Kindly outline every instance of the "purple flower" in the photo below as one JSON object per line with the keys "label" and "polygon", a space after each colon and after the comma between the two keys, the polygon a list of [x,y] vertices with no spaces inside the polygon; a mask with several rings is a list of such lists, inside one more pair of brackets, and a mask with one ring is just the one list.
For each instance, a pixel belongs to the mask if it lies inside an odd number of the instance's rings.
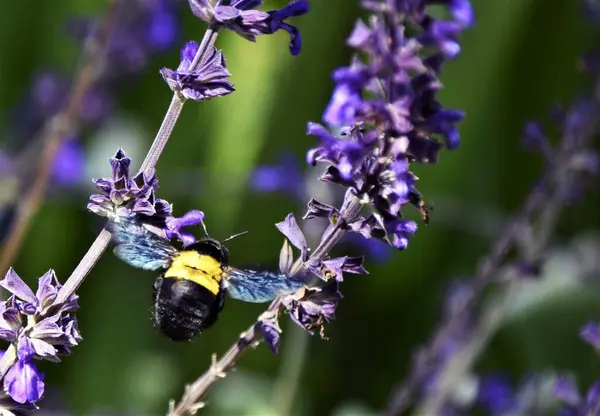
{"label": "purple flower", "polygon": [[600,350],[600,325],[596,322],[589,322],[581,329],[580,333],[580,337],[585,341],[592,345],[595,349]]}
{"label": "purple flower", "polygon": [[559,377],[555,385],[554,396],[563,403],[564,406],[561,410],[561,415],[572,416],[581,416],[596,415],[597,411],[600,407],[600,381],[595,382],[588,390],[585,399],[580,395],[576,386],[573,381],[566,377]]}
{"label": "purple flower", "polygon": [[326,281],[333,279],[339,282],[343,282],[343,273],[362,274],[369,274],[363,267],[363,257],[352,257],[344,256],[331,259],[325,260],[316,265],[311,264],[308,269],[320,278]]}
{"label": "purple flower", "polygon": [[263,165],[258,167],[253,173],[250,179],[250,184],[252,188],[259,192],[269,192],[282,191],[287,193],[294,198],[300,199],[304,194],[304,179],[297,158],[291,154],[286,152],[281,155],[277,164],[273,165]]}
{"label": "purple flower", "polygon": [[11,343],[11,348],[16,348],[16,359],[5,375],[3,381],[4,390],[16,403],[34,403],[40,399],[44,391],[43,374],[38,371],[33,359],[43,359],[55,362],[60,362],[59,356],[68,354],[73,346],[77,346],[82,339],[78,329],[74,312],[78,309],[77,296],[73,294],[63,305],[54,303],[61,287],[52,269],[39,279],[37,290],[35,294],[11,267],[0,285],[12,294],[6,301],[0,302],[0,338]]}
{"label": "purple flower", "polygon": [[0,174],[4,176],[0,176],[2,178],[9,173],[12,169],[13,162],[9,155],[0,149]]}
{"label": "purple flower", "polygon": [[283,298],[283,305],[289,313],[291,318],[295,323],[311,333],[315,328],[319,328],[319,332],[322,338],[325,338],[324,325],[334,318],[337,301],[342,298],[337,281],[333,281],[321,287],[307,288],[302,289],[296,293],[287,296]]}
{"label": "purple flower", "polygon": [[34,403],[41,399],[44,392],[44,376],[37,368],[33,360],[35,352],[27,338],[22,338],[19,344],[17,361],[9,369],[3,379],[3,385],[4,391],[8,393],[10,397],[18,403]]}
{"label": "purple flower", "polygon": [[306,259],[308,255],[308,248],[305,236],[304,235],[299,227],[293,214],[289,214],[284,221],[276,224],[276,226],[281,233],[284,234],[292,245],[301,251],[301,258]]}
{"label": "purple flower", "polygon": [[197,101],[208,100],[215,97],[226,95],[234,91],[233,84],[226,80],[231,74],[227,71],[225,60],[220,51],[213,47],[209,53],[209,56],[193,69],[192,65],[194,58],[198,51],[199,46],[195,41],[190,41],[183,48],[181,52],[181,61],[179,66],[176,71],[164,67],[160,72],[164,79],[172,90],[182,95],[183,97]]}
{"label": "purple flower", "polygon": [[358,232],[366,238],[376,237],[401,250],[407,247],[409,235],[416,233],[416,223],[404,219],[402,208],[408,204],[416,206],[427,223],[428,210],[416,187],[417,178],[410,170],[412,163],[436,163],[438,151],[444,146],[454,150],[459,144],[459,134],[456,125],[465,117],[461,110],[443,108],[436,96],[442,85],[438,77],[445,60],[455,58],[460,51],[459,34],[474,23],[473,8],[468,0],[443,0],[437,1],[448,9],[451,19],[442,21],[430,15],[428,8],[431,3],[423,0],[381,2],[363,1],[363,7],[376,13],[367,24],[358,20],[346,43],[361,53],[353,57],[349,66],[336,69],[333,73],[335,89],[322,118],[331,128],[342,129],[342,137],[336,137],[321,125],[309,123],[308,134],[318,136],[321,145],[307,152],[307,163],[325,163],[328,167],[321,179],[344,186],[365,205],[369,205],[376,210],[371,217],[347,225],[353,231]]}
{"label": "purple flower", "polygon": [[119,149],[113,158],[109,158],[112,169],[112,179],[95,179],[94,183],[100,194],[92,194],[87,208],[98,215],[113,219],[121,217],[127,217],[134,214],[152,216],[167,208],[166,200],[155,199],[154,192],[158,186],[158,182],[153,171],[149,173],[141,172],[130,179],[129,170],[131,159],[126,156],[123,150]]}
{"label": "purple flower", "polygon": [[62,141],[56,155],[52,168],[52,179],[60,185],[73,185],[78,183],[82,180],[85,168],[85,155],[81,145],[75,137]]}
{"label": "purple flower", "polygon": [[285,22],[287,18],[303,15],[309,11],[309,3],[305,0],[297,0],[291,2],[281,9],[266,12],[255,9],[262,4],[262,0],[219,0],[214,3],[210,0],[189,0],[190,7],[194,15],[212,25],[224,27],[234,31],[243,37],[251,41],[255,41],[257,35],[272,34],[279,30],[283,30],[289,33],[291,38],[289,47],[292,55],[299,55],[303,41],[297,28]]}
{"label": "purple flower", "polygon": [[271,313],[267,312],[260,317],[259,322],[259,328],[262,334],[263,338],[267,345],[271,350],[274,354],[278,354],[279,347],[280,341],[280,335],[282,331],[279,325],[277,313]]}
{"label": "purple flower", "polygon": [[479,379],[478,394],[477,401],[485,408],[486,408],[489,414],[496,415],[504,414],[510,410],[515,406],[515,401],[514,392],[509,380],[505,377],[496,375],[494,376],[484,376]]}
{"label": "purple flower", "polygon": [[155,192],[158,188],[158,181],[152,170],[149,174],[141,172],[132,178],[129,173],[131,161],[120,148],[114,157],[109,159],[112,169],[112,178],[95,179],[94,182],[99,193],[91,195],[87,208],[93,213],[107,218],[113,222],[118,222],[122,218],[136,217],[141,223],[151,231],[163,238],[167,239],[178,238],[185,246],[196,242],[195,237],[190,233],[182,229],[186,227],[201,225],[205,215],[200,211],[192,210],[180,217],[173,217],[173,206],[165,200],[155,197]]}
{"label": "purple flower", "polygon": [[307,127],[307,134],[318,136],[321,141],[322,145],[308,152],[307,157],[307,163],[314,165],[319,162],[323,162],[330,163],[330,176],[337,178],[333,181],[343,181],[357,188],[360,184],[354,181],[355,174],[361,169],[366,158],[370,153],[375,143],[376,138],[371,135],[363,135],[360,126],[357,126],[340,139],[333,136],[321,125],[314,123],[309,123]]}

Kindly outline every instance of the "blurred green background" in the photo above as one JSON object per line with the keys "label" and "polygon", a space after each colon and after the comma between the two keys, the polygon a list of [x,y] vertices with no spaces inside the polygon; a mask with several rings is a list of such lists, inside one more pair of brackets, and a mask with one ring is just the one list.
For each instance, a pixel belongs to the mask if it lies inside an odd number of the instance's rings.
{"label": "blurred green background", "polygon": [[[474,0],[477,26],[463,34],[463,54],[444,68],[442,101],[446,107],[465,109],[468,118],[461,124],[462,146],[456,151],[442,151],[439,164],[415,167],[423,195],[435,205],[430,226],[420,228],[405,252],[395,253],[390,260],[379,264],[366,260],[370,276],[351,276],[344,283],[336,320],[328,326],[329,342],[307,336],[285,321],[280,356],[273,356],[264,345],[247,353],[232,374],[209,395],[206,414],[285,414],[328,414],[365,415],[384,407],[393,385],[406,374],[414,350],[427,339],[440,315],[441,300],[448,285],[456,276],[470,276],[506,217],[516,210],[543,168],[539,158],[522,150],[521,135],[524,121],[545,116],[555,101],[570,102],[577,92],[589,90],[591,85],[576,71],[577,56],[586,49],[600,49],[600,33],[580,18],[577,2],[557,0]],[[178,214],[194,208],[205,211],[211,236],[221,238],[246,229],[250,234],[229,244],[232,264],[275,268],[282,238],[273,225],[292,211],[300,217],[305,209],[283,194],[259,195],[246,186],[247,177],[259,163],[274,163],[282,150],[290,149],[301,160],[315,141],[304,134],[307,120],[318,121],[331,93],[330,71],[348,62],[351,52],[343,43],[359,13],[356,0],[314,0],[310,14],[296,19],[305,40],[300,57],[289,56],[286,34],[262,37],[254,45],[230,32],[220,35],[216,45],[224,51],[237,92],[209,103],[187,103],[157,168],[162,197],[174,203]],[[62,364],[41,363],[48,388],[42,406],[84,414],[101,411],[164,414],[169,399],[181,397],[183,386],[208,368],[212,353],[222,354],[265,307],[230,300],[216,325],[190,343],[174,343],[157,332],[150,319],[153,274],[133,269],[106,252],[79,292],[81,309],[77,317],[85,341]],[[573,369],[584,386],[600,376],[600,359],[577,338],[579,327],[590,318],[600,318],[600,295],[578,286],[577,264],[559,273],[558,282],[513,314],[477,365],[482,372],[504,371],[517,381],[530,371]],[[64,0],[57,2],[5,2],[0,18],[0,121],[9,123],[9,111],[27,91],[34,71],[48,67],[70,72],[79,60],[77,46],[64,35],[63,22],[74,14],[101,12],[107,3],[99,0]],[[179,51],[175,50],[154,57],[139,79],[120,89],[116,116],[99,131],[85,136],[89,177],[109,176],[108,158],[121,145],[139,166],[172,96],[157,71],[164,66],[176,67]],[[103,223],[85,210],[91,185],[72,190],[53,192],[39,212],[14,268],[31,284],[50,267],[64,281],[92,242]],[[580,205],[568,208],[553,244],[559,251],[598,241],[598,196],[593,194]],[[184,32],[179,44],[188,39],[200,40],[204,29],[184,5],[180,10]]]}

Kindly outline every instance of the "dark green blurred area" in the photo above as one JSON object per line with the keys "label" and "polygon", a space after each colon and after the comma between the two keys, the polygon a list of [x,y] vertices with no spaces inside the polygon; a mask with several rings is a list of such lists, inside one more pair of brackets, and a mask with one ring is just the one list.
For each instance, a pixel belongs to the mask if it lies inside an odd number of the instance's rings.
{"label": "dark green blurred area", "polygon": [[[308,339],[294,414],[329,414],[344,404],[357,403],[376,410],[384,407],[392,386],[405,375],[414,350],[427,340],[439,316],[443,293],[453,277],[470,275],[489,248],[494,235],[483,231],[515,211],[541,172],[541,161],[521,148],[522,123],[535,118],[547,119],[548,109],[558,100],[569,104],[578,92],[589,90],[590,84],[575,69],[581,51],[600,48],[600,31],[581,19],[576,2],[557,0],[474,1],[478,25],[463,36],[463,54],[444,69],[442,101],[446,107],[465,109],[467,117],[460,127],[463,142],[458,150],[441,152],[439,164],[416,167],[422,194],[436,205],[430,225],[419,230],[407,249],[383,264],[366,263],[371,275],[346,278],[336,320],[329,326],[327,343],[315,336]],[[256,164],[274,162],[281,151],[289,148],[301,159],[315,141],[304,134],[307,120],[318,121],[331,93],[330,71],[349,62],[350,50],[343,44],[359,12],[353,0],[314,0],[310,14],[296,20],[303,33],[304,45],[300,57],[290,57],[285,34],[260,38],[254,45],[231,33],[220,35],[217,46],[223,49],[237,92],[211,103],[187,104],[157,168],[162,197],[174,203],[177,214],[196,207],[205,211],[210,232],[218,239],[246,229],[250,234],[229,244],[233,263],[267,268],[276,265],[282,238],[273,225],[292,211],[301,217],[303,209],[283,195],[255,195],[244,184]],[[229,300],[217,325],[191,343],[173,343],[154,330],[150,315],[153,274],[131,269],[107,251],[79,292],[81,309],[78,316],[84,341],[62,364],[41,364],[46,376],[47,404],[79,414],[101,411],[164,414],[169,399],[181,397],[183,386],[208,368],[212,353],[222,354],[265,307]],[[600,315],[599,296],[574,292],[507,323],[479,363],[483,371],[504,371],[517,380],[529,371],[574,369],[583,386],[600,377],[599,357],[576,337],[582,323]],[[79,60],[76,45],[66,38],[61,24],[71,15],[104,10],[102,1],[65,0],[58,2],[6,2],[0,17],[0,121],[7,123],[7,112],[26,92],[34,70],[56,68],[68,73]],[[15,268],[29,283],[52,267],[64,281],[87,249],[103,224],[86,211],[87,195],[82,191],[63,199],[55,194],[38,214]],[[285,321],[280,357],[275,357],[263,346],[246,354],[232,376],[209,399],[208,414],[244,414],[223,406],[244,398],[245,414],[278,414],[272,395],[281,391],[282,368],[302,351],[300,338]],[[144,134],[141,155],[150,144],[171,97],[157,70],[177,66],[178,50],[155,58],[140,79],[120,91],[118,118],[136,124]],[[578,233],[598,231],[598,195],[592,195],[581,205],[567,208],[554,244],[568,244]],[[182,7],[185,38],[199,40],[205,27]],[[120,144],[119,137],[110,137],[115,148],[106,148],[93,164],[104,166],[104,176],[109,174],[108,156]],[[97,146],[91,136],[86,139],[88,150]]]}

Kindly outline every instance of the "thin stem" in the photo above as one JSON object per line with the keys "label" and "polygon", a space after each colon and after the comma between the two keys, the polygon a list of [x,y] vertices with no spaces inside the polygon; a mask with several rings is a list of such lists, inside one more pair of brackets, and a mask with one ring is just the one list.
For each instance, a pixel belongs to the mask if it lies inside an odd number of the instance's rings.
{"label": "thin stem", "polygon": [[77,266],[60,290],[55,301],[55,305],[59,305],[67,301],[70,297],[80,286],[84,279],[95,265],[104,251],[106,250],[111,240],[111,233],[104,228],[90,247],[87,252]]}
{"label": "thin stem", "polygon": [[12,344],[9,345],[4,354],[0,360],[0,380],[2,380],[4,376],[9,369],[15,361],[17,357],[16,346]]}
{"label": "thin stem", "polygon": [[[190,385],[186,386],[183,396],[178,404],[171,403],[168,416],[181,416],[194,413],[200,406],[199,401],[215,383],[229,371],[248,348],[256,345],[261,339],[261,332],[259,328],[260,316],[239,338],[219,360],[214,357],[210,368]],[[294,275],[305,271],[311,262],[320,262],[341,238],[345,232],[342,225],[347,222],[352,222],[357,217],[362,205],[358,198],[351,196],[345,207],[341,211],[342,218],[334,224],[330,224],[323,234],[325,236],[306,262],[299,257],[291,267],[290,275]],[[277,297],[263,314],[277,313],[282,305],[283,297]]]}
{"label": "thin stem", "polygon": [[[111,238],[111,234],[105,227],[93,243],[76,268],[67,280],[59,292],[54,303],[56,305],[66,301],[80,286],[108,246]],[[140,171],[148,172],[154,168],[168,141],[183,107],[184,101],[175,92],[160,127],[150,148],[146,157],[141,166]],[[204,37],[191,65],[191,70],[195,69],[201,64],[203,59],[207,56],[207,51],[213,48],[218,34],[218,30],[209,27],[205,33]]]}
{"label": "thin stem", "polygon": [[[150,148],[139,170],[147,172],[154,168],[170,137],[184,105],[185,98],[176,93],[174,93],[170,104],[162,123]],[[194,58],[190,67],[190,71],[197,69],[209,55],[209,52],[214,46],[218,33],[218,29],[210,27],[206,30],[198,50]]]}

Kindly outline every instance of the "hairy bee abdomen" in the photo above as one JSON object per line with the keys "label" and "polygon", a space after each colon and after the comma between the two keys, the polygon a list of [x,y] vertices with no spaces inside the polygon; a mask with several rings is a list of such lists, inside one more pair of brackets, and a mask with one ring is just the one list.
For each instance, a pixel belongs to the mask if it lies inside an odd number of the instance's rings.
{"label": "hairy bee abdomen", "polygon": [[166,278],[161,275],[156,280],[154,287],[154,309],[153,314],[156,326],[167,336],[174,341],[183,341],[192,339],[195,335],[212,326],[216,321],[224,303],[225,291],[221,289],[216,295],[204,287],[193,281],[170,277]]}

